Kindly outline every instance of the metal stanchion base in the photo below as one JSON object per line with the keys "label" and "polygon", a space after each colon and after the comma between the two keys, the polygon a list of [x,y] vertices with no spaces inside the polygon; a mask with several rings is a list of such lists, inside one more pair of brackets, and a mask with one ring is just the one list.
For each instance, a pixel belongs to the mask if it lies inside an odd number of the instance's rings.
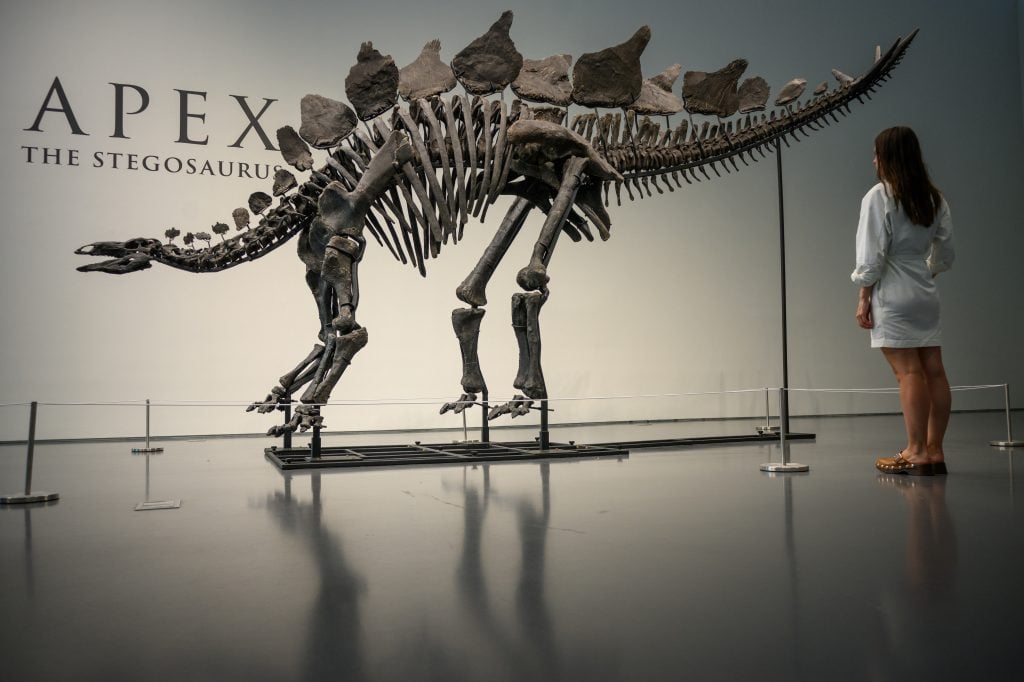
{"label": "metal stanchion base", "polygon": [[995,440],[990,442],[990,445],[994,447],[1009,448],[1024,447],[1024,441],[1016,440]]}
{"label": "metal stanchion base", "polygon": [[775,463],[763,463],[759,467],[761,471],[773,473],[786,473],[809,472],[809,465],[794,463],[783,463],[779,462]]}
{"label": "metal stanchion base", "polygon": [[154,453],[163,452],[165,449],[157,447],[155,448],[132,448],[131,453]]}
{"label": "metal stanchion base", "polygon": [[181,505],[181,500],[166,500],[164,501],[148,501],[137,504],[135,508],[136,511],[171,509],[178,509]]}
{"label": "metal stanchion base", "polygon": [[43,502],[54,501],[59,499],[59,493],[37,492],[26,494],[22,493],[2,496],[0,496],[0,504],[21,504]]}
{"label": "metal stanchion base", "polygon": [[760,425],[756,427],[756,431],[760,434],[778,434],[780,429],[779,426],[772,426]]}

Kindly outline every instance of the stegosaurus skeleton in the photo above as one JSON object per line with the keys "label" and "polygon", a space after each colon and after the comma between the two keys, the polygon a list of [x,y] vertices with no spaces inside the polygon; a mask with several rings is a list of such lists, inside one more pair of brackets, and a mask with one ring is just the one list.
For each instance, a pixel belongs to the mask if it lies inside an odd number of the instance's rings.
{"label": "stegosaurus skeleton", "polygon": [[[559,233],[564,232],[574,241],[593,240],[590,224],[607,240],[611,222],[606,209],[612,187],[620,204],[622,187],[631,199],[673,188],[712,177],[706,172],[740,168],[780,143],[830,124],[887,80],[916,35],[916,31],[880,53],[868,72],[856,80],[835,71],[840,86],[830,92],[820,85],[812,99],[797,106],[784,91],[775,104],[786,106],[780,115],[749,114],[735,121],[691,125],[692,117],[663,132],[654,120],[633,113],[577,116],[569,129],[561,125],[563,109],[530,107],[522,102],[436,94],[394,108],[395,96],[382,112],[360,113],[366,130],[355,125],[340,138],[317,146],[328,150],[327,164],[314,170],[310,150],[290,126],[277,131],[286,161],[310,176],[301,186],[287,170],[278,171],[273,188],[279,203],[259,191],[250,197],[249,208],[261,216],[257,226],[207,249],[188,249],[145,238],[85,245],[75,253],[114,258],[78,269],[122,274],[148,268],[153,261],[191,272],[216,272],[265,255],[298,234],[298,254],[306,267],[306,281],[316,300],[320,324],[319,343],[266,397],[248,408],[271,412],[308,383],[291,421],[269,429],[271,434],[323,426],[318,406],[325,404],[353,356],[367,344],[367,331],[355,321],[359,301],[358,266],[366,246],[365,229],[397,259],[424,272],[427,259],[437,256],[447,241],[457,242],[470,215],[484,219],[488,208],[501,194],[515,197],[483,256],[455,293],[469,308],[454,309],[452,319],[462,354],[464,396],[441,409],[461,411],[486,389],[476,351],[487,283],[534,207],[547,215],[528,265],[516,275],[523,292],[512,296],[512,318],[520,351],[519,370],[513,386],[527,395],[491,410],[491,417],[504,413],[525,414],[533,400],[547,397],[540,359],[539,311],[549,295],[547,269]],[[248,212],[239,208],[233,213],[238,229],[248,228]],[[493,28],[509,29],[512,14],[507,11]],[[735,79],[718,95],[736,97]],[[737,107],[714,112],[731,116]],[[366,43],[359,58],[373,47]],[[491,88],[500,92],[508,82]]]}

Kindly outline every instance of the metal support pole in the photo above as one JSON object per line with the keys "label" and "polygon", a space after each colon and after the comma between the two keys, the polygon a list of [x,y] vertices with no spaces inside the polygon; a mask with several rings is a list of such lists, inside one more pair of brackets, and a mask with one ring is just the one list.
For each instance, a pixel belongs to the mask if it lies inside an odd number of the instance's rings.
{"label": "metal support pole", "polygon": [[[310,444],[310,448],[311,452],[310,457],[311,460],[320,460],[321,456],[321,427],[318,425],[313,426],[313,433]],[[319,417],[321,408],[317,405],[316,410],[315,417]],[[315,423],[319,423],[318,419]]]}
{"label": "metal support pole", "polygon": [[482,424],[481,427],[481,443],[489,443],[489,428],[488,413],[489,409],[488,400],[488,392],[486,388],[481,393]]}
{"label": "metal support pole", "polygon": [[550,439],[548,427],[548,402],[546,399],[541,401],[541,420],[539,440],[541,450],[548,450],[550,446]]}
{"label": "metal support pole", "polygon": [[149,399],[146,399],[145,410],[145,420],[146,424],[145,433],[145,448],[133,448],[132,453],[145,453],[162,452],[164,448],[152,448],[150,444],[150,417],[151,403]]}
{"label": "metal support pole", "polygon": [[756,427],[757,432],[762,435],[776,433],[780,430],[778,426],[772,426],[770,420],[770,398],[769,389],[765,386],[765,411],[766,417],[764,425]]}
{"label": "metal support pole", "polygon": [[1004,384],[1005,415],[1007,431],[1007,437],[1005,441],[996,440],[990,441],[990,445],[1003,448],[1012,448],[1024,446],[1024,441],[1018,440],[1014,440],[1012,429],[1012,423],[1010,405],[1010,401],[1009,384]]}
{"label": "metal support pole", "polygon": [[768,462],[760,465],[760,470],[772,473],[786,473],[805,472],[809,471],[809,466],[803,464],[793,463],[789,461],[789,443],[787,439],[788,425],[788,404],[785,398],[786,389],[780,387],[780,423],[779,432],[780,448],[782,452],[782,462],[778,463]]}
{"label": "metal support pole", "polygon": [[24,493],[0,496],[0,504],[14,504],[52,501],[60,499],[58,493],[39,492],[33,493],[31,489],[34,458],[34,451],[38,404],[34,400],[30,405],[30,419],[27,449],[26,471]]}
{"label": "metal support pole", "polygon": [[781,428],[789,431],[788,392],[788,344],[786,266],[784,204],[783,175],[781,144],[781,140],[776,140],[777,176],[779,207],[780,268],[781,288],[782,388],[780,410],[780,419],[783,423]]}
{"label": "metal support pole", "polygon": [[[290,396],[285,398],[283,408],[285,416],[285,422],[286,424],[290,422],[292,417],[292,402]],[[289,430],[283,434],[283,447],[287,449],[292,448],[292,432]]]}
{"label": "metal support pole", "polygon": [[468,433],[467,419],[465,409],[462,413],[463,437],[463,442],[469,442]]}

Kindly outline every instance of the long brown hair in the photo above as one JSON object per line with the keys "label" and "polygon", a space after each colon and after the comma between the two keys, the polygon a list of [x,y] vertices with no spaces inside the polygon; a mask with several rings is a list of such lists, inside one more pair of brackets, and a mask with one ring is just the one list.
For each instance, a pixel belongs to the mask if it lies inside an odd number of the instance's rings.
{"label": "long brown hair", "polygon": [[879,179],[888,185],[894,197],[914,224],[927,227],[933,223],[942,199],[940,191],[932,184],[923,160],[919,141],[912,129],[904,125],[885,129],[875,139],[874,144]]}

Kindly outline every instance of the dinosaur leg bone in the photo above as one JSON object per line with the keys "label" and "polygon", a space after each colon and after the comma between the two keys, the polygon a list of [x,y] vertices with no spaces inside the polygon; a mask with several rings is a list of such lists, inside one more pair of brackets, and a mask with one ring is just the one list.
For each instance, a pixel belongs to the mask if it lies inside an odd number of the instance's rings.
{"label": "dinosaur leg bone", "polygon": [[452,322],[455,333],[459,341],[462,360],[463,374],[461,382],[464,392],[458,401],[443,404],[439,414],[443,414],[451,410],[457,414],[462,412],[476,400],[476,392],[487,392],[486,384],[480,368],[478,353],[478,344],[480,325],[486,310],[479,308],[453,309]]}
{"label": "dinosaur leg bone", "polygon": [[541,364],[541,341],[539,323],[540,308],[547,299],[547,292],[529,292],[512,294],[512,324],[519,350],[519,361],[517,374],[512,387],[523,391],[525,395],[515,395],[510,402],[493,407],[488,414],[488,419],[494,419],[504,414],[511,414],[513,418],[527,414],[533,406],[533,399],[543,399],[547,397]]}
{"label": "dinosaur leg bone", "polygon": [[514,387],[519,388],[529,397],[535,399],[543,399],[547,397],[546,387],[541,366],[541,336],[539,322],[540,310],[548,298],[548,292],[530,292],[522,294],[515,294],[513,298],[520,297],[518,304],[518,320],[516,312],[517,302],[513,300],[514,324],[518,321],[521,327],[515,331],[520,347],[520,367]]}
{"label": "dinosaur leg bone", "polygon": [[533,207],[529,200],[519,197],[513,203],[484,253],[472,271],[456,289],[456,297],[474,307],[486,304],[486,287],[496,268],[519,233],[529,212]]}
{"label": "dinosaur leg bone", "polygon": [[479,393],[486,390],[486,384],[479,365],[478,344],[480,325],[486,310],[480,308],[457,309],[452,312],[452,322],[455,333],[459,340],[463,367],[462,387],[466,393]]}
{"label": "dinosaur leg bone", "polygon": [[333,288],[338,310],[331,323],[333,329],[338,335],[343,335],[358,328],[355,318],[355,313],[359,298],[357,268],[365,247],[365,239],[343,235],[338,235],[330,238],[324,255],[322,278]]}
{"label": "dinosaur leg bone", "polygon": [[333,359],[332,365],[324,380],[320,382],[312,396],[314,403],[320,404],[328,402],[331,393],[344,372],[351,363],[353,358],[366,344],[368,340],[368,335],[365,328],[359,328],[347,334],[338,337]]}
{"label": "dinosaur leg bone", "polygon": [[334,388],[356,353],[366,345],[369,336],[364,328],[360,328],[347,334],[332,339],[327,348],[331,352],[331,364],[323,378],[311,384],[302,397],[303,404],[297,407],[289,423],[273,427],[268,431],[268,435],[280,435],[286,432],[298,430],[305,431],[311,428],[323,427],[323,418],[320,413],[320,406],[327,402]]}
{"label": "dinosaur leg bone", "polygon": [[[248,407],[247,411],[257,410],[261,413],[271,412],[297,390],[316,377],[318,371],[326,371],[325,363],[329,361],[331,351],[323,345],[316,344],[310,354],[292,370],[280,378],[278,383],[262,401],[255,402]],[[315,234],[324,227],[318,223],[309,231],[303,233],[298,240],[298,255],[306,267],[306,283],[315,298],[320,323],[319,340],[332,348],[333,340],[330,325],[332,306],[329,295],[329,290],[321,286],[321,272],[323,257],[310,245],[310,232]],[[273,427],[268,435],[276,435],[296,428]]]}
{"label": "dinosaur leg bone", "polygon": [[370,206],[386,191],[395,173],[410,161],[412,152],[408,137],[405,132],[391,131],[366,167],[356,187],[348,192],[340,182],[332,182],[323,191],[318,202],[319,216],[311,226],[305,251],[300,247],[300,256],[307,265],[307,282],[314,291],[321,320],[321,336],[325,344],[315,371],[310,375],[311,367],[300,370],[301,378],[311,383],[300,399],[305,404],[298,407],[290,422],[270,431],[274,433],[323,426],[319,406],[327,402],[335,386],[356,353],[367,344],[367,332],[356,323],[355,315],[359,300],[357,267],[366,244],[361,232]]}
{"label": "dinosaur leg bone", "polygon": [[576,197],[587,160],[580,157],[572,157],[566,161],[559,189],[534,248],[530,263],[517,274],[517,283],[526,291],[540,291],[545,289],[549,278],[546,273],[546,267],[550,259],[557,239]]}
{"label": "dinosaur leg bone", "polygon": [[480,306],[486,305],[486,287],[496,268],[519,233],[533,204],[520,196],[513,203],[484,253],[472,271],[456,289],[456,297],[474,307],[454,310],[452,314],[453,327],[460,344],[463,372],[461,384],[465,392],[458,401],[444,404],[440,411],[441,415],[451,410],[458,414],[476,399],[475,393],[486,392],[486,384],[480,368],[477,349],[480,325],[485,312]]}

